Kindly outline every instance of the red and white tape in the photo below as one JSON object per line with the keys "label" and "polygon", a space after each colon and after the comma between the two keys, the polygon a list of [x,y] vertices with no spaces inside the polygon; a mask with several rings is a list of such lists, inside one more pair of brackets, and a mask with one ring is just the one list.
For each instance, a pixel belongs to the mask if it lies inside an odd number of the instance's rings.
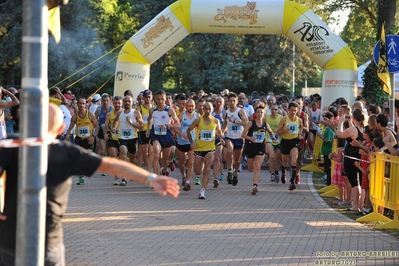
{"label": "red and white tape", "polygon": [[8,139],[0,140],[0,148],[10,148],[14,147],[31,146],[39,146],[43,144],[43,138],[28,138],[24,139]]}

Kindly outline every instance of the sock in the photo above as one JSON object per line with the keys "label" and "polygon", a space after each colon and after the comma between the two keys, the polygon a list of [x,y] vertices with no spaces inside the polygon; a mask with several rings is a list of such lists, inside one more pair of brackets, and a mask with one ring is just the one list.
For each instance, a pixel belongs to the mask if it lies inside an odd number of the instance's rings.
{"label": "sock", "polygon": [[279,174],[278,170],[275,170],[275,174],[278,175]]}
{"label": "sock", "polygon": [[282,170],[282,174],[285,174],[286,172],[286,170],[284,166],[281,166]]}
{"label": "sock", "polygon": [[257,184],[255,183],[252,185],[257,187]]}
{"label": "sock", "polygon": [[232,173],[232,169],[228,169],[228,173]]}
{"label": "sock", "polygon": [[186,184],[191,182],[190,181],[190,180],[187,179],[186,182]]}
{"label": "sock", "polygon": [[291,169],[291,176],[290,183],[293,184],[294,184],[294,182],[296,174],[296,166],[292,166]]}

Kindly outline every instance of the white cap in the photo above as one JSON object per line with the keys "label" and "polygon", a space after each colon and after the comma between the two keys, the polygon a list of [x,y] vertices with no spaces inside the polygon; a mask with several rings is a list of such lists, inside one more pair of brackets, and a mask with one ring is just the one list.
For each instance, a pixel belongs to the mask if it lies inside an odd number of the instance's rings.
{"label": "white cap", "polygon": [[92,102],[94,101],[98,101],[102,98],[101,97],[99,94],[95,94],[92,98]]}

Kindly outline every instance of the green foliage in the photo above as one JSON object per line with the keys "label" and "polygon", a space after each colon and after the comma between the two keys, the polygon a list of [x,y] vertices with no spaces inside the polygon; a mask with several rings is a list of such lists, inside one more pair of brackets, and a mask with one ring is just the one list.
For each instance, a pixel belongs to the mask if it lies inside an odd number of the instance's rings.
{"label": "green foliage", "polygon": [[364,83],[364,87],[361,94],[367,101],[373,104],[380,106],[382,106],[383,102],[388,98],[388,96],[383,90],[381,86],[381,84],[377,75],[377,67],[374,62],[370,62],[370,63],[366,69],[365,69],[363,78],[362,79]]}

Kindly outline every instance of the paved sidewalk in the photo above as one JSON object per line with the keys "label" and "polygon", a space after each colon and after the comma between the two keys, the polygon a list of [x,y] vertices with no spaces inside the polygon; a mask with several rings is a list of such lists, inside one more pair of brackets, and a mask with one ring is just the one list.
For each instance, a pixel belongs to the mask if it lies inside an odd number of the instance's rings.
{"label": "paved sidewalk", "polygon": [[[294,192],[288,191],[288,185],[270,183],[269,171],[262,171],[259,187],[260,191],[256,196],[251,195],[252,174],[244,170],[239,176],[238,186],[234,187],[223,180],[218,188],[214,189],[211,181],[206,192],[206,200],[197,199],[200,187],[193,185],[191,191],[187,192],[182,191],[177,199],[167,198],[159,196],[150,189],[141,184],[129,182],[127,187],[112,186],[113,176],[103,177],[98,174],[93,178],[87,178],[84,186],[75,186],[77,178],[73,180],[74,185],[71,192],[68,210],[64,220],[64,225],[67,265],[314,265],[399,265],[399,242],[397,238],[359,224],[332,210],[318,197],[311,184],[312,173],[302,172],[301,183]],[[394,251],[395,258],[386,254],[361,253],[357,254],[343,253],[347,251]],[[332,253],[355,256],[332,258]],[[178,169],[171,175],[180,178]]]}

